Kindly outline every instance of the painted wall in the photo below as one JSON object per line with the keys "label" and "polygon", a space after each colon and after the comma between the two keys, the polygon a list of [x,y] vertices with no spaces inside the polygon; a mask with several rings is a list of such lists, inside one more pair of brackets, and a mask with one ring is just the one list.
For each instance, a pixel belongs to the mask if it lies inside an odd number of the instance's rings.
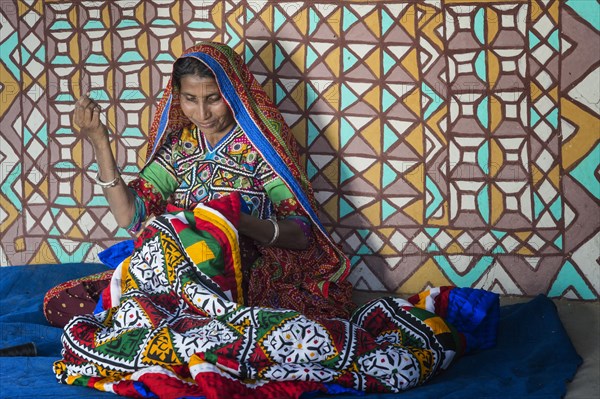
{"label": "painted wall", "polygon": [[502,293],[531,296],[542,292],[552,296],[596,300],[600,292],[599,241],[599,164],[600,8],[597,1],[457,1],[326,2],[204,1],[161,2],[157,1],[73,2],[32,0],[3,2],[0,12],[1,133],[0,262],[4,265],[95,261],[98,250],[129,236],[114,223],[99,189],[91,183],[95,168],[89,143],[71,132],[70,117],[74,99],[88,89],[106,110],[107,122],[115,133],[114,148],[126,178],[133,178],[144,158],[145,133],[174,59],[184,48],[200,40],[224,41],[239,51],[280,108],[306,154],[305,163],[320,202],[323,220],[350,256],[354,267],[350,278],[361,291],[415,292],[426,286],[450,284],[488,288]]}

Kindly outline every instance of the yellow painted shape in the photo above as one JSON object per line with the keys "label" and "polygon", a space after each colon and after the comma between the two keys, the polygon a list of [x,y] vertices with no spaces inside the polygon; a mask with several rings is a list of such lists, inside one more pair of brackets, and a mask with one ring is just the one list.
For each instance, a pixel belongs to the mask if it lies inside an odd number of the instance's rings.
{"label": "yellow painted shape", "polygon": [[72,220],[75,221],[80,218],[84,211],[82,208],[74,207],[66,207],[65,209],[64,207],[64,212],[68,215],[69,215]]}
{"label": "yellow painted shape", "polygon": [[402,284],[396,292],[397,293],[413,294],[418,293],[430,287],[435,287],[453,285],[430,257],[422,266],[417,269],[413,275]]}
{"label": "yellow painted shape", "polygon": [[495,10],[491,8],[486,8],[486,20],[487,40],[487,44],[491,44],[494,41],[498,34],[499,28],[499,18],[500,18],[498,14]]}
{"label": "yellow painted shape", "polygon": [[494,133],[504,118],[502,104],[502,100],[496,96],[492,96],[489,103],[490,111],[490,128],[492,133]]}
{"label": "yellow painted shape", "polygon": [[265,24],[265,25],[269,31],[273,31],[274,24],[273,21],[274,21],[273,16],[273,7],[272,5],[268,5],[268,6],[264,8],[264,11],[260,13],[259,17]]}
{"label": "yellow painted shape", "polygon": [[559,165],[555,165],[549,172],[547,176],[549,181],[552,183],[554,187],[558,190],[560,189],[560,167]]}
{"label": "yellow painted shape", "polygon": [[417,11],[413,3],[412,5],[407,6],[404,13],[400,18],[398,22],[401,26],[413,39],[416,38],[416,17]]}
{"label": "yellow painted shape", "polygon": [[487,63],[487,71],[488,81],[490,84],[490,89],[494,89],[499,80],[500,72],[500,67],[498,58],[493,52],[488,50],[486,53]]}
{"label": "yellow painted shape", "polygon": [[[340,52],[341,52],[340,47],[335,47],[325,58],[325,62],[335,76],[340,76],[341,65]],[[337,110],[337,104],[336,107]]]}
{"label": "yellow painted shape", "polygon": [[504,154],[501,148],[495,139],[491,139],[490,142],[490,176],[495,177],[503,165],[504,161]]}
{"label": "yellow painted shape", "polygon": [[140,2],[136,8],[135,6],[135,17],[138,22],[142,22],[146,21],[145,12],[145,2]]}
{"label": "yellow painted shape", "polygon": [[428,224],[436,226],[448,226],[449,224],[448,209],[448,202],[444,201],[441,206],[442,206],[443,212],[442,216],[438,218],[431,216],[427,221]]}
{"label": "yellow painted shape", "polygon": [[544,175],[543,172],[532,163],[530,165],[531,169],[531,173],[533,186],[537,186],[537,185]]}
{"label": "yellow painted shape", "polygon": [[361,130],[362,136],[366,142],[370,144],[378,155],[382,153],[381,142],[381,121],[379,118],[375,118],[374,120]]}
{"label": "yellow painted shape", "polygon": [[335,161],[332,162],[323,169],[323,175],[326,176],[327,180],[334,186],[338,186],[339,184],[339,167]]}
{"label": "yellow painted shape", "polygon": [[412,148],[414,148],[418,155],[424,155],[424,150],[423,125],[419,122],[413,129],[405,138],[406,142],[410,144]]}
{"label": "yellow painted shape", "polygon": [[535,102],[542,94],[543,92],[541,88],[532,80],[530,83],[530,92],[531,102]]}
{"label": "yellow painted shape", "polygon": [[521,231],[519,232],[514,232],[514,235],[518,237],[521,242],[527,242],[532,235],[533,233],[530,231]]}
{"label": "yellow painted shape", "polygon": [[421,116],[421,90],[417,87],[406,96],[402,98],[402,102],[412,111],[418,116]]}
{"label": "yellow painted shape", "polygon": [[412,77],[416,80],[419,80],[419,67],[417,50],[414,47],[400,62],[404,69],[409,72]]}
{"label": "yellow painted shape", "polygon": [[35,254],[32,259],[32,264],[43,264],[47,263],[54,264],[58,263],[58,259],[56,258],[52,249],[46,241],[43,241],[40,245],[38,250]]}
{"label": "yellow painted shape", "polygon": [[379,85],[375,85],[364,95],[363,100],[374,108],[375,110],[380,111],[381,101],[381,89]]}
{"label": "yellow painted shape", "polygon": [[224,12],[223,8],[224,4],[224,2],[219,1],[212,4],[214,4],[214,5],[210,13],[211,21],[219,31],[221,28],[222,30],[223,26],[221,15],[222,16]]}
{"label": "yellow painted shape", "polygon": [[67,237],[71,238],[80,239],[84,239],[85,237],[84,233],[81,230],[77,225],[73,225],[73,226],[67,233]]}
{"label": "yellow painted shape", "polygon": [[340,88],[338,83],[333,83],[326,89],[322,96],[335,110],[339,110]]}
{"label": "yellow painted shape", "polygon": [[379,191],[381,189],[382,169],[382,162],[375,162],[372,166],[365,171],[363,175],[366,180],[375,185]]}
{"label": "yellow painted shape", "polygon": [[416,189],[422,194],[424,190],[424,178],[425,172],[423,163],[420,163],[408,171],[402,177],[408,182]]}
{"label": "yellow painted shape", "polygon": [[[306,49],[306,45],[299,45],[293,52],[290,56],[290,59],[293,63],[299,70],[302,73],[306,72],[305,71]],[[303,105],[301,109],[305,109],[305,105]]]}
{"label": "yellow painted shape", "polygon": [[381,224],[381,214],[382,216],[381,207],[381,203],[380,201],[376,201],[375,203],[361,210],[361,212],[369,221],[372,225],[377,225]]}
{"label": "yellow painted shape", "polygon": [[17,237],[16,239],[15,237],[14,243],[15,247],[14,247],[17,252],[21,252],[25,250],[26,246],[25,243],[25,238],[23,237]]}
{"label": "yellow painted shape", "polygon": [[[377,48],[366,58],[365,63],[367,66],[373,73],[375,77],[380,77],[381,75],[381,52],[380,48]],[[379,86],[374,86],[377,87]]]}
{"label": "yellow painted shape", "polygon": [[339,150],[340,146],[339,141],[340,140],[339,135],[339,122],[340,121],[336,120],[326,127],[325,131],[323,132],[328,141],[334,150]]}
{"label": "yellow painted shape", "polygon": [[[329,25],[337,36],[338,37],[340,37],[341,27],[341,18],[342,8],[340,7],[335,11],[331,14],[327,20],[328,25]],[[338,65],[340,62],[338,57],[338,59]]]}
{"label": "yellow painted shape", "polygon": [[381,24],[378,11],[376,7],[373,12],[363,19],[364,23],[368,28],[375,36],[377,38],[381,37]]}
{"label": "yellow painted shape", "polygon": [[545,7],[540,1],[532,0],[529,9],[532,23],[535,23],[542,14]]}
{"label": "yellow painted shape", "polygon": [[0,63],[0,76],[2,76],[2,83],[3,87],[0,91],[0,95],[3,102],[0,108],[0,117],[2,117],[10,108],[12,104],[16,99],[17,95],[20,91],[19,84],[5,67],[3,63]]}
{"label": "yellow painted shape", "polygon": [[[303,149],[307,149],[307,126],[306,128],[307,123],[305,118],[301,118],[291,129],[293,135]],[[303,162],[300,163],[303,164]]]}
{"label": "yellow painted shape", "polygon": [[339,216],[339,203],[338,205],[339,197],[336,195],[333,196],[323,204],[323,209],[327,215],[328,215],[331,220],[337,220]]}
{"label": "yellow painted shape", "polygon": [[[392,234],[396,232],[396,229],[394,228],[380,228],[378,231],[378,232],[387,238],[389,238],[393,235]],[[397,251],[393,252],[396,253],[397,253]]]}
{"label": "yellow painted shape", "polygon": [[306,105],[306,88],[305,84],[300,84],[296,85],[296,86],[289,95],[300,108],[302,110],[304,110]]}
{"label": "yellow painted shape", "polygon": [[434,113],[430,116],[426,123],[432,132],[436,135],[440,142],[447,146],[448,143],[447,139],[447,135],[440,127],[440,122],[446,118],[447,114],[447,106],[443,105]]}
{"label": "yellow painted shape", "polygon": [[306,7],[300,11],[293,16],[292,20],[299,29],[302,35],[307,35],[308,31],[308,8]]}
{"label": "yellow painted shape", "polygon": [[457,243],[456,242],[452,242],[444,251],[448,254],[460,254],[464,253],[464,249]]}
{"label": "yellow painted shape", "polygon": [[[559,0],[557,0],[549,7],[548,8],[548,12],[549,16],[553,19],[553,22],[558,25],[559,23],[559,4],[560,4]],[[542,9],[541,6],[540,9]]]}
{"label": "yellow painted shape", "polygon": [[208,246],[204,240],[197,242],[186,248],[186,251],[194,264],[197,264],[214,259],[216,257],[212,251]]}
{"label": "yellow painted shape", "polygon": [[524,255],[534,255],[534,252],[530,250],[527,246],[523,245],[525,246],[523,246],[517,250],[517,254]]}
{"label": "yellow painted shape", "polygon": [[265,48],[259,53],[259,57],[263,62],[268,71],[273,71],[274,55],[273,49],[273,45],[274,44],[270,43],[265,46]]}
{"label": "yellow painted shape", "polygon": [[72,24],[74,26],[79,26],[79,19],[78,17],[79,7],[73,7],[68,13],[68,19]]}
{"label": "yellow painted shape", "polygon": [[444,50],[444,44],[440,37],[436,32],[440,26],[444,22],[443,14],[434,7],[428,6],[424,4],[417,4],[417,6],[420,10],[424,11],[426,15],[419,20],[418,27],[431,43],[435,45],[440,52]]}
{"label": "yellow painted shape", "polygon": [[[181,17],[180,19],[181,11],[181,3],[179,2],[173,2],[173,5],[170,12],[171,18],[175,23],[177,25],[181,25]],[[214,10],[211,10],[210,14],[214,14]],[[179,54],[181,53],[177,53],[175,54]]]}
{"label": "yellow painted shape", "polygon": [[571,122],[578,127],[578,131],[569,138],[562,146],[562,163],[564,171],[568,171],[586,155],[596,144],[599,140],[598,129],[600,119],[579,107],[568,99],[563,97],[561,100],[561,116]]}
{"label": "yellow painted shape", "polygon": [[555,86],[554,88],[549,91],[549,95],[554,101],[555,104],[556,102],[557,104],[559,95],[558,92],[558,86]]}
{"label": "yellow painted shape", "polygon": [[500,190],[498,189],[496,185],[492,184],[490,189],[491,193],[491,203],[490,216],[491,224],[494,225],[498,221],[500,217],[504,212],[504,196]]}
{"label": "yellow painted shape", "polygon": [[379,255],[389,255],[391,256],[398,255],[398,250],[391,247],[391,246],[387,244],[377,251],[378,256]]}
{"label": "yellow painted shape", "polygon": [[418,223],[423,223],[423,199],[419,199],[401,209],[405,214]]}

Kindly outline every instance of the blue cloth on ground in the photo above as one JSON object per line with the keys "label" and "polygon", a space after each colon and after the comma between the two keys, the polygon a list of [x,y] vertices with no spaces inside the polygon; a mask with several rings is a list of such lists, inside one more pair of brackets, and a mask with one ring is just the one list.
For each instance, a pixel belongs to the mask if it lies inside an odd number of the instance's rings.
{"label": "blue cloth on ground", "polygon": [[[554,302],[543,296],[538,296],[529,302],[500,308],[500,317],[497,344],[494,348],[477,352],[462,358],[446,372],[436,377],[426,385],[398,394],[369,394],[358,396],[365,399],[466,398],[510,398],[515,397],[560,398],[566,393],[566,382],[572,379],[582,360],[575,350],[558,316]],[[0,357],[0,397],[43,397],[67,399],[84,398],[116,398],[114,394],[96,391],[90,388],[63,385],[56,382],[51,364],[60,358],[62,330],[48,325],[42,313],[42,301],[47,290],[62,282],[106,270],[106,266],[99,264],[76,264],[2,267],[0,285],[0,348],[31,342],[37,344],[38,357]],[[331,394],[307,393],[302,398],[321,399],[329,398],[342,399],[358,398],[357,396],[333,384],[329,387]]]}

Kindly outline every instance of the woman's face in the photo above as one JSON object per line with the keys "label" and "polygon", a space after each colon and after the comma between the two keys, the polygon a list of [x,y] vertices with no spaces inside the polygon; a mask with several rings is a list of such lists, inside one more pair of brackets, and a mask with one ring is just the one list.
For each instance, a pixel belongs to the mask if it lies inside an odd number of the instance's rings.
{"label": "woman's face", "polygon": [[217,135],[226,134],[233,126],[235,121],[232,113],[229,107],[222,97],[215,79],[193,75],[184,75],[181,79],[181,85],[179,95],[181,107],[184,114],[197,126],[199,130],[208,135]]}

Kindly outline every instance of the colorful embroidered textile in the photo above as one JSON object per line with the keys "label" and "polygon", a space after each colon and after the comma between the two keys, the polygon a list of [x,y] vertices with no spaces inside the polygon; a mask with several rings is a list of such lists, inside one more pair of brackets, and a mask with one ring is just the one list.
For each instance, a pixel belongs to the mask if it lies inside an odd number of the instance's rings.
{"label": "colorful embroidered textile", "polygon": [[[167,196],[174,194],[172,199],[178,206],[189,207],[198,201],[206,201],[234,190],[242,193],[253,214],[266,219],[272,211],[279,219],[294,217],[302,224],[308,223],[313,227],[308,248],[303,251],[290,251],[272,247],[267,248],[259,247],[260,257],[249,272],[248,304],[253,305],[294,309],[308,316],[347,317],[354,306],[351,301],[351,285],[345,280],[351,267],[348,259],[326,233],[316,214],[316,202],[307,177],[298,160],[297,145],[280,113],[250,72],[238,54],[226,45],[215,43],[203,43],[187,50],[183,57],[194,57],[207,65],[215,76],[223,97],[229,105],[240,129],[224,140],[222,153],[208,151],[201,135],[194,129],[186,129],[192,123],[182,114],[178,96],[172,94],[172,85],[168,84],[157,110],[150,134],[147,165],[133,186],[148,205],[146,211],[160,214]],[[258,168],[254,173],[246,173],[250,180],[240,179],[241,169],[247,167]],[[212,170],[213,175],[210,185],[207,181],[214,163],[225,162]],[[193,158],[193,166],[188,162]]]}
{"label": "colorful embroidered textile", "polygon": [[[449,365],[464,349],[461,336],[439,316],[400,298],[383,298],[362,306],[348,319],[310,319],[293,310],[242,306],[241,267],[236,227],[239,214],[239,194],[235,193],[189,211],[170,207],[167,213],[155,219],[136,240],[134,252],[116,271],[121,277],[119,292],[111,292],[116,306],[99,314],[78,316],[69,322],[63,335],[63,360],[55,363],[56,377],[63,383],[86,386],[127,396],[168,398],[196,396],[211,398],[297,398],[304,392],[329,389],[326,384],[334,384],[360,391],[379,392],[397,392],[422,384]],[[437,311],[445,311],[452,299],[446,294],[447,301],[438,305]],[[478,290],[480,296],[497,298],[495,294]],[[430,297],[440,296],[438,289]],[[420,296],[423,303],[432,302]]]}

